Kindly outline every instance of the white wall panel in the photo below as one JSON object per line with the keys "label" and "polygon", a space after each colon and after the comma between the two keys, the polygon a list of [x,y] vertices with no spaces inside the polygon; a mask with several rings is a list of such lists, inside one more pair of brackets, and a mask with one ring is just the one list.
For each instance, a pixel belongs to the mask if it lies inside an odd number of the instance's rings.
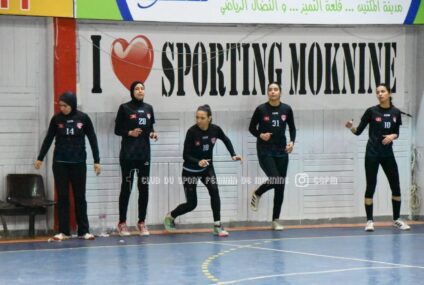
{"label": "white wall panel", "polygon": [[[0,124],[0,199],[4,200],[6,195],[6,175],[12,173],[39,173],[46,177],[46,168],[39,172],[34,170],[33,164],[39,149],[41,140],[47,125],[47,118],[46,114],[49,110],[47,106],[47,77],[49,60],[47,46],[48,20],[41,18],[1,16],[0,24]],[[10,229],[28,229],[28,217],[6,217]],[[36,229],[42,229],[46,227],[44,217],[37,217]],[[52,190],[47,187],[48,195],[52,197]]]}

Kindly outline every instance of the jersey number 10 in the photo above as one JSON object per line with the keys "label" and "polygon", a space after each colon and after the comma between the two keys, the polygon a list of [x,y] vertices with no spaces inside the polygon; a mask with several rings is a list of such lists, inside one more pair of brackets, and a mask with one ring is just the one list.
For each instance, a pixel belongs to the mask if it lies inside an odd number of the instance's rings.
{"label": "jersey number 10", "polygon": [[389,129],[391,126],[391,122],[384,122],[384,127],[385,129]]}

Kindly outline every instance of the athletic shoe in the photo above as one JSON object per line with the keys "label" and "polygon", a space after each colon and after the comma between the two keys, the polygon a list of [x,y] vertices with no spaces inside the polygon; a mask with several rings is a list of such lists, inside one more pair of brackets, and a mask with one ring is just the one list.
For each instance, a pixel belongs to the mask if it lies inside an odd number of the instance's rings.
{"label": "athletic shoe", "polygon": [[213,232],[214,235],[221,237],[226,237],[230,234],[226,231],[225,231],[222,225],[214,225]]}
{"label": "athletic shoe", "polygon": [[282,231],[284,228],[281,224],[276,221],[273,221],[272,224],[272,229],[275,231]]}
{"label": "athletic shoe", "polygon": [[78,238],[86,240],[94,240],[95,238],[93,234],[87,233],[82,236],[79,236]]}
{"label": "athletic shoe", "polygon": [[149,236],[150,234],[146,225],[145,222],[139,222],[137,225],[137,226],[139,233],[140,236]]}
{"label": "athletic shoe", "polygon": [[406,224],[403,220],[399,219],[398,219],[394,221],[393,220],[393,225],[394,227],[399,229],[402,230],[410,230],[410,226]]}
{"label": "athletic shoe", "polygon": [[374,224],[373,220],[368,220],[366,225],[365,230],[367,232],[373,232],[374,230]]}
{"label": "athletic shoe", "polygon": [[119,235],[122,236],[130,236],[130,232],[129,232],[127,224],[124,221],[123,223],[119,223],[117,226],[117,230]]}
{"label": "athletic shoe", "polygon": [[61,233],[54,235],[52,239],[55,241],[61,241],[69,239],[70,237],[62,233]]}
{"label": "athletic shoe", "polygon": [[169,214],[164,218],[164,226],[166,230],[166,231],[171,232],[175,231],[176,230],[174,218]]}
{"label": "athletic shoe", "polygon": [[260,196],[256,195],[254,191],[252,194],[250,207],[252,211],[258,211],[259,204],[260,198]]}

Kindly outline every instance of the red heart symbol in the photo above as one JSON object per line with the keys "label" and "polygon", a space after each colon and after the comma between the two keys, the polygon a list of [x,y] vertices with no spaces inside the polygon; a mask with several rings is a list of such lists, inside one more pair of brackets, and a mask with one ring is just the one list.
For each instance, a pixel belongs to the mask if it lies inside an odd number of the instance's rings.
{"label": "red heart symbol", "polygon": [[132,39],[129,44],[125,39],[120,38],[115,40],[112,44],[112,50],[111,54],[112,66],[115,74],[122,84],[129,90],[131,83],[137,80],[145,82],[149,75],[153,64],[154,52],[152,45],[149,39],[141,34]]}

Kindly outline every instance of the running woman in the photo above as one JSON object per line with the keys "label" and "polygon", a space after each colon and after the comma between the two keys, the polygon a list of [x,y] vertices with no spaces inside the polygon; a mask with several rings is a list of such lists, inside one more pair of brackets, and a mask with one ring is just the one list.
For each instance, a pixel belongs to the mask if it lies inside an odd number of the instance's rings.
{"label": "running woman", "polygon": [[[293,150],[296,135],[296,131],[292,108],[288,105],[281,102],[281,87],[277,82],[273,82],[268,85],[268,102],[260,105],[255,110],[250,123],[249,130],[251,134],[257,138],[257,153],[260,166],[269,179],[252,193],[251,202],[250,206],[252,211],[258,211],[260,197],[269,190],[274,188],[274,202],[272,220],[272,229],[278,231],[283,230],[283,226],[278,221],[283,203],[285,184],[289,159],[289,155]],[[287,124],[289,128],[290,140],[288,143],[285,135]]]}
{"label": "running woman", "polygon": [[210,195],[214,221],[213,234],[222,237],[227,237],[229,232],[225,231],[221,223],[220,209],[221,205],[217,181],[212,158],[213,153],[213,149],[218,139],[222,140],[234,161],[242,161],[242,157],[236,154],[231,142],[220,127],[212,123],[212,114],[209,105],[199,106],[196,113],[196,124],[190,128],[187,132],[184,144],[183,157],[184,161],[182,175],[182,180],[186,198],[186,203],[180,205],[165,216],[164,222],[165,229],[170,232],[175,230],[175,219],[180,216],[194,210],[197,205],[197,197],[196,188],[199,179],[206,187]]}
{"label": "running woman", "polygon": [[59,241],[69,239],[70,235],[69,214],[70,210],[69,201],[69,182],[72,187],[75,203],[76,218],[78,227],[78,235],[80,239],[93,240],[94,236],[89,233],[89,223],[87,215],[86,188],[86,161],[85,136],[87,136],[90,144],[94,160],[94,171],[98,176],[101,171],[98,143],[93,125],[88,115],[77,110],[77,96],[69,91],[61,95],[59,99],[59,104],[60,112],[54,115],[51,119],[47,134],[42,145],[39,155],[34,164],[36,169],[40,169],[43,160],[55,138],[55,146],[53,160],[53,171],[58,197],[58,207],[59,233],[52,238]]}
{"label": "running woman", "polygon": [[377,180],[377,176],[379,165],[381,165],[388,179],[392,193],[393,219],[393,226],[401,230],[409,230],[410,226],[400,219],[401,197],[401,193],[398,168],[393,151],[393,141],[399,137],[399,128],[402,123],[401,116],[401,111],[392,104],[392,96],[390,88],[383,83],[377,85],[376,93],[379,104],[367,109],[362,117],[358,127],[353,127],[353,120],[346,122],[345,126],[354,134],[358,136],[362,133],[369,123],[369,139],[366,147],[365,162],[366,179],[365,204],[365,208],[367,220],[365,231],[374,231],[373,212],[373,198],[375,191]]}
{"label": "running woman", "polygon": [[150,139],[158,140],[158,135],[154,130],[155,118],[152,106],[144,102],[145,92],[145,86],[141,81],[136,81],[131,84],[130,89],[131,101],[120,105],[115,122],[115,134],[122,137],[120,156],[120,162],[122,178],[121,189],[119,199],[119,222],[117,226],[118,233],[122,236],[129,236],[130,234],[126,222],[128,205],[134,178],[136,171],[138,179],[137,183],[139,192],[138,207],[138,219],[137,228],[140,235],[147,236],[150,234],[145,221],[147,209],[149,193],[150,159],[151,161]]}

